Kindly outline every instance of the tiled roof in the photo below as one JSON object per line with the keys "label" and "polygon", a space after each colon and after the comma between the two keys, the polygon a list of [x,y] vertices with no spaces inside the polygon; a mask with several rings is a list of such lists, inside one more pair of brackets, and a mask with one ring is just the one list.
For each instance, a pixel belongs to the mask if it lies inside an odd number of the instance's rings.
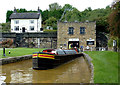
{"label": "tiled roof", "polygon": [[10,17],[10,19],[38,19],[40,15],[40,13],[12,13]]}

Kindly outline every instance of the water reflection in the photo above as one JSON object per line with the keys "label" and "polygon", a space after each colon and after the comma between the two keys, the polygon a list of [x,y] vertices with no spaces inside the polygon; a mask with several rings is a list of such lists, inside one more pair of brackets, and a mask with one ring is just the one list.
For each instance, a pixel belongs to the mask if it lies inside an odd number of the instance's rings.
{"label": "water reflection", "polygon": [[0,67],[1,69],[2,67],[2,72],[0,74],[0,82],[13,83],[89,83],[90,79],[90,72],[86,63],[83,57],[79,57],[81,58],[78,58],[68,63],[62,65],[56,68],[47,70],[33,70],[32,67],[32,60],[27,60],[15,63],[8,64],[1,66]]}

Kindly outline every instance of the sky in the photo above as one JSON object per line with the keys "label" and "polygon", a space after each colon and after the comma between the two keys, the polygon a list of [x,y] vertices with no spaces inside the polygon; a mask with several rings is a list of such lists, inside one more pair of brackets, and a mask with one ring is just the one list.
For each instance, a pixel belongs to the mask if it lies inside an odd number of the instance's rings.
{"label": "sky", "polygon": [[38,5],[42,11],[43,10],[49,9],[49,4],[51,4],[57,2],[59,5],[64,6],[65,4],[69,4],[73,6],[74,7],[75,7],[80,11],[82,11],[87,8],[90,7],[93,9],[101,8],[105,8],[107,6],[112,4],[113,0],[2,0],[2,2],[0,2],[0,23],[5,23],[6,21],[6,16],[7,10],[14,10],[14,7],[16,7],[16,9],[25,8],[27,10],[36,10],[38,9]]}

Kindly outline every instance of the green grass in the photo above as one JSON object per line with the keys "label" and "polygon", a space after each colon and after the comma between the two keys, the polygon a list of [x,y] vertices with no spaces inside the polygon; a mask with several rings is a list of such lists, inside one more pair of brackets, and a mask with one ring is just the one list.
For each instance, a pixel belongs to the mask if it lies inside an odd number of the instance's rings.
{"label": "green grass", "polygon": [[118,53],[117,52],[107,51],[92,51],[90,52],[84,52],[87,54],[92,58],[92,62],[94,66],[94,83],[118,83]]}
{"label": "green grass", "polygon": [[[33,54],[31,53],[35,52],[39,52],[40,50],[40,52],[44,49],[46,48],[17,48],[7,49],[9,48],[5,49],[5,52],[6,56],[4,57],[3,54],[3,50],[0,50],[1,55],[0,58],[5,58],[10,57],[15,57],[20,56]],[[11,53],[12,54],[9,54],[9,50]]]}

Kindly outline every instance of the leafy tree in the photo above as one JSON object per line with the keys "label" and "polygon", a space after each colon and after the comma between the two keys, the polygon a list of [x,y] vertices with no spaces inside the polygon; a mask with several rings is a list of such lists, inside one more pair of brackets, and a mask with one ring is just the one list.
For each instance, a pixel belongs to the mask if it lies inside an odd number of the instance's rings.
{"label": "leafy tree", "polygon": [[117,39],[118,43],[118,45],[119,51],[120,53],[120,1],[116,2],[112,7],[112,12],[109,17],[108,20],[109,24],[109,28],[111,36],[118,37],[118,41]]}
{"label": "leafy tree", "polygon": [[97,20],[96,21],[96,27],[97,33],[100,32],[102,32],[109,33],[108,28],[108,21],[107,23],[106,18],[101,18]]}
{"label": "leafy tree", "polygon": [[20,8],[22,9],[17,9],[17,13],[21,13],[28,12],[26,11],[28,10],[24,9]]}
{"label": "leafy tree", "polygon": [[63,6],[63,10],[72,10],[73,9],[72,5],[68,4],[66,4]]}
{"label": "leafy tree", "polygon": [[117,4],[114,4],[112,8],[112,12],[109,17],[108,20],[109,24],[109,28],[111,35],[115,36],[119,36],[120,39],[120,1],[118,2],[115,3]]}
{"label": "leafy tree", "polygon": [[10,15],[14,12],[9,10],[8,9],[6,16],[6,22],[9,22],[10,21],[10,17],[9,19]]}
{"label": "leafy tree", "polygon": [[55,17],[58,21],[59,20],[61,16],[63,11],[61,10],[63,9],[57,9],[59,10],[49,11],[49,18],[51,17]]}
{"label": "leafy tree", "polygon": [[45,19],[46,21],[49,17],[49,12],[50,11],[46,10],[41,13],[42,15],[42,23],[45,24]]}
{"label": "leafy tree", "polygon": [[8,23],[1,23],[2,28],[2,32],[10,32],[10,22],[6,22]]}
{"label": "leafy tree", "polygon": [[72,11],[67,11],[65,15],[66,16],[64,16],[62,21],[65,21],[65,17],[67,21],[72,22],[76,21],[80,21],[81,15],[79,11],[75,8],[74,7]]}
{"label": "leafy tree", "polygon": [[54,30],[58,29],[57,28],[57,19],[53,17],[51,17],[45,21],[46,25],[46,27],[49,26],[53,27]]}
{"label": "leafy tree", "polygon": [[63,8],[57,3],[53,3],[49,5],[49,10],[52,11],[57,10]]}

